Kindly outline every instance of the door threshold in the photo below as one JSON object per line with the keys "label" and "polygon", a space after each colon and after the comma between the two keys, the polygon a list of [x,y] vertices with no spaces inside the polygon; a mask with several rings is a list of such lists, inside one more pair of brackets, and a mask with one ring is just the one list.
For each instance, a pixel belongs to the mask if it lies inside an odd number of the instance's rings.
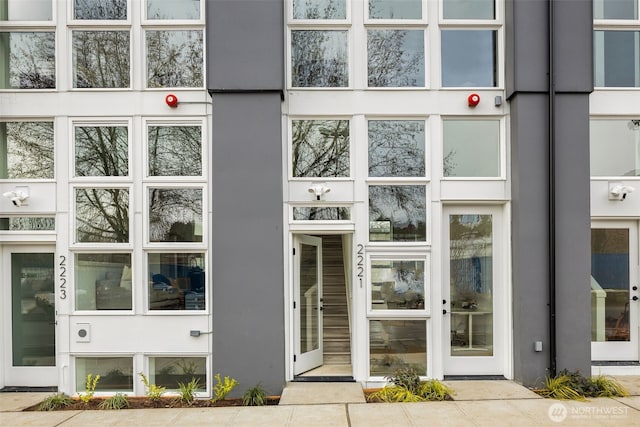
{"label": "door threshold", "polygon": [[21,392],[58,392],[58,386],[42,387],[36,387],[14,386],[7,386],[0,389],[0,393]]}
{"label": "door threshold", "polygon": [[445,381],[469,380],[489,380],[493,381],[500,380],[507,380],[503,375],[445,375],[444,378]]}
{"label": "door threshold", "polygon": [[592,361],[591,364],[593,366],[640,366],[640,362],[638,361]]}
{"label": "door threshold", "polygon": [[354,376],[295,376],[292,382],[355,382]]}

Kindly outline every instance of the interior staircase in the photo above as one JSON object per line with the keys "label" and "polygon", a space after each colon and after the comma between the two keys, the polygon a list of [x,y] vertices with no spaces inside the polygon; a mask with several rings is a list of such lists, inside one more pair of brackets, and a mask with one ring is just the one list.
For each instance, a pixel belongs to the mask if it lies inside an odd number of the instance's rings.
{"label": "interior staircase", "polygon": [[342,241],[342,235],[324,235],[323,240],[323,252],[322,256],[323,268],[323,361],[324,365],[351,365],[350,342],[350,335],[348,305],[348,299],[346,289]]}

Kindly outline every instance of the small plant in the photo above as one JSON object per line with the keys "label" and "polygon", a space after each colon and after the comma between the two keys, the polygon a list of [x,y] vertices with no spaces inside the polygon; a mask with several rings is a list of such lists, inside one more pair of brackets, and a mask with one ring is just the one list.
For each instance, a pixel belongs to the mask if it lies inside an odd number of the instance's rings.
{"label": "small plant", "polygon": [[155,402],[159,401],[166,390],[166,388],[161,386],[157,386],[156,384],[150,384],[145,374],[141,372],[139,374],[141,377],[145,387],[146,391],[146,395],[151,401]]}
{"label": "small plant", "polygon": [[86,379],[85,388],[85,393],[79,393],[80,400],[86,404],[90,401],[95,393],[95,390],[99,380],[100,380],[100,375],[93,376],[92,374],[88,374]]}
{"label": "small plant", "polygon": [[537,392],[542,396],[549,398],[565,400],[577,400],[584,401],[588,397],[623,397],[628,396],[628,392],[619,384],[613,380],[603,376],[593,377],[585,377],[578,371],[571,372],[565,369],[557,374],[555,377],[547,377],[545,381],[545,388]]}
{"label": "small plant", "polygon": [[40,411],[51,411],[62,408],[68,406],[73,403],[73,399],[65,394],[63,393],[58,393],[48,397],[42,402],[38,405],[37,410]]}
{"label": "small plant", "polygon": [[396,370],[394,375],[386,377],[389,380],[390,384],[371,394],[366,398],[370,401],[389,402],[408,402],[439,401],[449,399],[453,392],[451,389],[437,380],[421,381],[418,372],[412,367],[407,367]]}
{"label": "small plant", "polygon": [[191,405],[195,399],[195,394],[200,385],[199,380],[194,377],[187,383],[178,382],[179,390],[179,401],[186,404]]}
{"label": "small plant", "polygon": [[266,404],[267,396],[266,391],[262,387],[260,382],[254,386],[250,388],[244,393],[243,398],[243,406],[263,406]]}
{"label": "small plant", "polygon": [[216,383],[213,387],[213,391],[214,397],[210,400],[214,403],[218,401],[222,400],[238,385],[238,381],[234,379],[227,376],[226,375],[222,381],[219,373],[214,376]]}
{"label": "small plant", "polygon": [[128,399],[126,395],[121,393],[117,393],[110,397],[99,404],[99,409],[112,410],[118,410],[129,407],[129,403]]}

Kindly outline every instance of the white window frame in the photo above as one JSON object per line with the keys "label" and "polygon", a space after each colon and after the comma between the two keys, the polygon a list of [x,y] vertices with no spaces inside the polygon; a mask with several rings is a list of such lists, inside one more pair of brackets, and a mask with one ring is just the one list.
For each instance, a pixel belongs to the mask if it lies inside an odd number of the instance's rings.
{"label": "white window frame", "polygon": [[[205,367],[206,383],[201,385],[204,389],[204,391],[199,391],[194,393],[195,398],[202,398],[210,396],[209,390],[211,390],[213,386],[214,378],[212,377],[211,360],[210,354],[200,353],[180,353],[176,354],[166,353],[145,353],[143,363],[143,372],[145,372],[150,384],[155,384],[151,380],[151,359],[160,358],[178,358],[182,357],[187,358],[205,358]],[[163,394],[167,396],[172,396],[179,395],[179,390],[169,389]]]}
{"label": "white window frame", "polygon": [[139,2],[141,22],[143,26],[150,25],[154,26],[161,25],[190,25],[199,24],[204,26],[205,22],[205,4],[208,0],[199,0],[200,18],[198,19],[149,19],[147,15],[148,7],[148,0],[144,0]]}
{"label": "white window frame", "polygon": [[[124,26],[122,25],[131,26],[132,24],[132,0],[126,0],[127,6],[127,18],[123,20],[109,19],[74,19],[75,9],[75,0],[64,0],[68,3],[67,12],[67,19],[70,26],[80,25],[81,26],[106,26],[110,27],[115,26]],[[56,3],[57,3],[57,0],[52,0]]]}
{"label": "white window frame", "polygon": [[[425,25],[429,19],[428,10],[428,4],[431,0],[421,0],[422,10],[422,17],[417,19],[400,18],[392,19],[386,18],[382,19],[372,18],[369,15],[369,4],[370,0],[364,0],[363,13],[364,11],[364,21],[365,25],[394,25],[398,26],[421,25]],[[426,45],[425,46],[425,57],[427,56]]]}
{"label": "white window frame", "polygon": [[447,0],[438,0],[439,12],[438,22],[440,26],[454,25],[464,27],[486,25],[503,25],[504,7],[505,0],[493,0],[494,6],[494,12],[495,16],[494,19],[480,19],[476,18],[472,19],[461,19],[463,18],[448,19],[444,18],[444,2]]}
{"label": "white window frame", "polygon": [[[140,370],[136,368],[136,355],[132,353],[103,353],[105,352],[89,353],[74,352],[70,354],[71,364],[71,376],[70,386],[73,386],[71,395],[78,395],[85,392],[85,389],[76,390],[78,381],[77,374],[77,359],[80,358],[96,359],[103,358],[131,358],[132,362],[132,372],[133,386],[131,391],[119,391],[117,392],[128,396],[132,396],[136,395],[137,373]],[[116,393],[112,391],[95,391],[95,397],[110,396]]]}
{"label": "white window frame", "polygon": [[352,0],[345,0],[346,18],[342,19],[295,19],[293,16],[293,2],[300,1],[304,2],[306,0],[289,0],[285,1],[286,5],[287,22],[290,26],[299,25],[309,25],[311,26],[320,24],[327,25],[332,25],[351,24],[351,18]]}

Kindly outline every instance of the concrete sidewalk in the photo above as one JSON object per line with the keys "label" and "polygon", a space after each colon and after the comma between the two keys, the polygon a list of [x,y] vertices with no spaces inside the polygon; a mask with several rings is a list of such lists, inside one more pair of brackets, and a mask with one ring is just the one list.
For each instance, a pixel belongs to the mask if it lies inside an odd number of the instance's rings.
{"label": "concrete sidewalk", "polygon": [[[276,406],[258,407],[237,407],[95,411],[20,412],[21,410],[38,402],[48,395],[39,393],[0,393],[0,426],[60,426],[64,427],[135,426],[141,427],[166,426],[323,426],[348,427],[395,426],[549,426],[559,425],[574,426],[640,426],[640,378],[625,382],[632,396],[627,398],[598,398],[583,402],[550,400],[541,398],[525,388],[509,381],[457,381],[447,383],[456,393],[454,401],[441,402],[378,404],[354,403],[293,403]],[[298,396],[305,391],[297,382],[295,386]],[[337,394],[323,390],[333,400]],[[309,397],[318,401],[318,393],[311,393]]]}

